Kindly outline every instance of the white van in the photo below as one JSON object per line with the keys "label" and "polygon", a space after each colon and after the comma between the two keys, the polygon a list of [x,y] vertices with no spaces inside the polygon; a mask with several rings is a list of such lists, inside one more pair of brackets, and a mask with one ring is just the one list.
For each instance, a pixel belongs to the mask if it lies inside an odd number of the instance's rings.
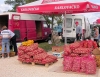
{"label": "white van", "polygon": [[90,25],[88,18],[84,17],[86,16],[80,15],[66,15],[65,18],[66,16],[66,20],[64,17],[64,21],[65,21],[67,22],[63,22],[63,37],[67,37],[68,40],[74,41],[76,37],[76,27],[75,23],[76,21],[80,23],[78,24],[83,27],[81,28],[84,30],[86,30],[85,37],[86,38],[90,37],[91,36],[91,32]]}

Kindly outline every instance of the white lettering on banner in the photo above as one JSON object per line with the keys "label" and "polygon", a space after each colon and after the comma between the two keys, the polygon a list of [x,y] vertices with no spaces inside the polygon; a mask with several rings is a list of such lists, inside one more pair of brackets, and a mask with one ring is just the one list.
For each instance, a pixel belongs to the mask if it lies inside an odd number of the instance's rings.
{"label": "white lettering on banner", "polygon": [[98,6],[94,5],[92,5],[90,6],[94,9],[98,9]]}
{"label": "white lettering on banner", "polygon": [[79,9],[81,7],[78,5],[72,5],[68,6],[55,6],[55,9]]}
{"label": "white lettering on banner", "polygon": [[43,0],[42,4],[45,3],[55,2],[60,1],[64,1],[62,0]]}
{"label": "white lettering on banner", "polygon": [[87,4],[86,7],[86,8],[90,8],[90,5],[92,9],[98,9],[98,6],[96,5],[91,5]]}
{"label": "white lettering on banner", "polygon": [[35,11],[39,10],[39,7],[35,8],[36,7],[32,8],[21,8],[21,11],[34,11],[37,10]]}

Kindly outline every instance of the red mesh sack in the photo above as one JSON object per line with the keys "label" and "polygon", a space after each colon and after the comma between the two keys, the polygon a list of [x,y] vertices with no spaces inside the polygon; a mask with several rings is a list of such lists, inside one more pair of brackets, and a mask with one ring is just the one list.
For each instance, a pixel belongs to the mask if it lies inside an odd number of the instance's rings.
{"label": "red mesh sack", "polygon": [[48,55],[47,53],[39,53],[41,54],[34,55],[33,59],[34,58],[36,60],[41,60],[45,59]]}
{"label": "red mesh sack", "polygon": [[93,41],[92,40],[88,40],[88,48],[93,48]]}
{"label": "red mesh sack", "polygon": [[22,46],[22,45],[18,47],[18,50],[22,50],[25,51],[27,47],[28,46]]}
{"label": "red mesh sack", "polygon": [[93,41],[93,47],[94,49],[98,47],[97,42]]}
{"label": "red mesh sack", "polygon": [[80,47],[80,43],[78,42],[76,42],[69,45],[69,46],[72,51],[75,49]]}
{"label": "red mesh sack", "polygon": [[25,54],[24,53],[24,51],[23,50],[19,50],[18,48],[18,56]]}
{"label": "red mesh sack", "polygon": [[83,47],[84,45],[84,41],[81,41],[80,43],[80,47]]}
{"label": "red mesh sack", "polygon": [[66,55],[66,56],[70,54],[72,52],[69,46],[67,45],[65,45],[64,48],[64,55]]}
{"label": "red mesh sack", "polygon": [[73,57],[78,57],[79,55],[75,53],[71,53],[70,56]]}
{"label": "red mesh sack", "polygon": [[74,57],[73,64],[72,71],[76,72],[80,72],[80,69],[81,65],[80,67],[81,63],[81,57]]}
{"label": "red mesh sack", "polygon": [[84,48],[88,48],[88,41],[83,41],[83,46]]}
{"label": "red mesh sack", "polygon": [[86,66],[87,58],[89,57],[82,57],[81,60],[81,72],[85,73],[86,71]]}
{"label": "red mesh sack", "polygon": [[78,48],[72,51],[75,53],[79,53],[77,54],[86,53],[90,53],[91,52],[91,48]]}
{"label": "red mesh sack", "polygon": [[55,61],[52,59],[52,58],[48,57],[42,60],[42,64],[45,64],[50,63]]}
{"label": "red mesh sack", "polygon": [[65,57],[64,58],[63,63],[63,67],[64,69],[62,70],[67,71],[71,71],[72,69],[73,61],[73,57],[67,56]]}
{"label": "red mesh sack", "polygon": [[27,47],[25,51],[26,52],[32,52],[34,50],[38,49],[38,45],[39,44],[36,43],[32,44],[32,45]]}
{"label": "red mesh sack", "polygon": [[87,61],[86,64],[86,73],[89,74],[95,74],[96,72],[96,62],[94,58],[90,56]]}

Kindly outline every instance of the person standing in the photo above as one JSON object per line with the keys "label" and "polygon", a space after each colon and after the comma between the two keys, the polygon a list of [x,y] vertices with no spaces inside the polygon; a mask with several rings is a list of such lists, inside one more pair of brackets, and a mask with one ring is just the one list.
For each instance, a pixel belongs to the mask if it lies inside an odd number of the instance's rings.
{"label": "person standing", "polygon": [[6,50],[8,58],[10,57],[9,52],[10,54],[10,41],[11,35],[9,31],[6,26],[3,26],[1,33],[2,39],[2,58],[4,58],[4,56],[5,50]]}
{"label": "person standing", "polygon": [[76,40],[79,41],[81,39],[82,35],[82,26],[80,26],[78,22],[75,22],[76,26]]}
{"label": "person standing", "polygon": [[99,39],[98,41],[99,37],[99,31],[97,27],[98,26],[94,26],[94,41],[96,41],[98,45],[98,43]]}
{"label": "person standing", "polygon": [[14,33],[11,31],[10,30],[11,36],[10,42],[14,48],[15,55],[17,55],[18,52],[16,42],[16,37],[15,33]]}
{"label": "person standing", "polygon": [[[10,30],[8,30],[10,33],[11,37],[10,42],[14,48],[15,55],[17,55],[18,52],[16,42],[16,37],[15,33]],[[6,27],[5,25],[4,27]],[[11,49],[12,49],[12,48],[11,47]]]}
{"label": "person standing", "polygon": [[61,36],[62,32],[62,26],[59,24],[57,27],[58,36]]}

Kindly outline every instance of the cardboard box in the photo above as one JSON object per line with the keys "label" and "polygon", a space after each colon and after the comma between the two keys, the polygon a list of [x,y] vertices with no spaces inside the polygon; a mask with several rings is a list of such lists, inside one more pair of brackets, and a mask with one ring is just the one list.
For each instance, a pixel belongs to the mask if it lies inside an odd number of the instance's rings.
{"label": "cardboard box", "polygon": [[100,55],[100,48],[97,48],[93,50],[92,53],[94,55]]}
{"label": "cardboard box", "polygon": [[52,48],[52,52],[60,52],[64,51],[64,46],[53,46]]}
{"label": "cardboard box", "polygon": [[65,52],[52,52],[54,56],[56,56],[58,58],[62,58],[63,57],[63,53]]}

